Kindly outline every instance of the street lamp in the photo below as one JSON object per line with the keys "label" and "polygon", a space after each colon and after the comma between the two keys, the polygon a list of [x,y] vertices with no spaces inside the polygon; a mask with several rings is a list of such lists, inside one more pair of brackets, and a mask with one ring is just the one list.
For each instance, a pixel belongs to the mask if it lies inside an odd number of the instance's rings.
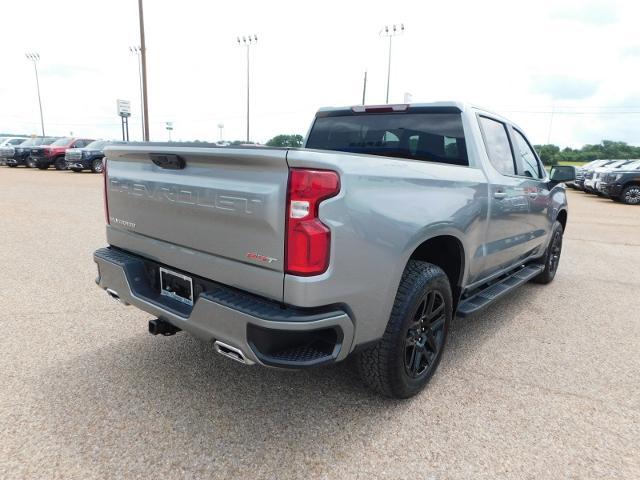
{"label": "street lamp", "polygon": [[142,69],[141,52],[141,46],[130,46],[129,49],[132,54],[136,55],[138,62],[139,83],[140,95],[141,121],[142,137],[143,142],[145,138],[145,127],[143,97]]}
{"label": "street lamp", "polygon": [[33,62],[36,80],[37,90],[41,122],[42,135],[44,138],[45,134],[42,106],[38,75],[37,64],[40,59],[39,53],[26,53],[25,55],[27,59]]}
{"label": "street lamp", "polygon": [[237,37],[237,41],[238,45],[246,47],[247,69],[247,132],[247,136],[246,140],[248,144],[250,141],[250,47],[256,44],[258,40],[257,35],[253,34],[246,37]]}
{"label": "street lamp", "polygon": [[397,25],[393,24],[394,25],[385,25],[383,29],[380,33],[380,36],[384,37],[388,37],[389,41],[388,54],[388,71],[387,80],[386,99],[386,103],[389,104],[389,90],[390,80],[391,60],[392,42],[392,38],[403,33],[405,29],[404,24]]}
{"label": "street lamp", "polygon": [[140,46],[141,70],[142,93],[143,103],[143,111],[142,115],[144,124],[143,135],[143,140],[149,142],[149,124],[147,82],[146,55],[146,47],[144,25],[143,0],[138,0],[139,20]]}
{"label": "street lamp", "polygon": [[223,133],[224,125],[223,123],[219,123],[217,126],[219,130],[219,141],[222,142],[223,138]]}

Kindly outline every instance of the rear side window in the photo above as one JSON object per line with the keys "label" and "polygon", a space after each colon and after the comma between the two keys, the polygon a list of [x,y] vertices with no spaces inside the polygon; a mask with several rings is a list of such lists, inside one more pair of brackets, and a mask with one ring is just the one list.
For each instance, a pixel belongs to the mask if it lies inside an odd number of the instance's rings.
{"label": "rear side window", "polygon": [[480,116],[480,121],[484,136],[485,145],[490,160],[493,166],[501,173],[505,175],[515,175],[515,166],[511,148],[505,124],[489,118]]}
{"label": "rear side window", "polygon": [[318,117],[315,121],[305,145],[309,148],[386,156],[467,166],[469,165],[461,117],[459,113],[390,113],[388,114],[373,114]]}

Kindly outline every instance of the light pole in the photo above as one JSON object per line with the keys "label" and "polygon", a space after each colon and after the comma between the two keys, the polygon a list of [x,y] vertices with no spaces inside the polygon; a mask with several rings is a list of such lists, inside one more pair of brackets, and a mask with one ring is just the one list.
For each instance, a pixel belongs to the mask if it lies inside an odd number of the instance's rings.
{"label": "light pole", "polygon": [[247,69],[247,103],[246,107],[247,111],[247,136],[246,140],[248,144],[250,141],[250,49],[251,45],[255,45],[258,40],[257,35],[254,34],[253,36],[250,35],[246,37],[237,37],[237,41],[238,45],[246,47]]}
{"label": "light pole", "polygon": [[143,98],[142,70],[141,53],[141,47],[137,46],[130,46],[129,48],[130,52],[136,56],[138,63],[139,85],[140,92],[141,124],[142,139],[144,142],[145,136],[145,122]]}
{"label": "light pole", "polygon": [[222,142],[223,138],[223,134],[224,124],[222,123],[217,124],[219,131],[219,141]]}
{"label": "light pole", "polygon": [[148,109],[147,81],[146,60],[146,48],[144,28],[143,0],[138,0],[139,18],[140,47],[141,69],[142,92],[143,104],[143,120],[144,124],[143,137],[143,141],[149,141],[149,132]]}
{"label": "light pole", "polygon": [[390,80],[391,62],[392,42],[392,38],[403,33],[405,29],[404,24],[397,25],[393,24],[394,25],[385,25],[383,29],[379,34],[383,37],[388,37],[389,41],[388,54],[388,73],[387,78],[386,99],[386,103],[389,104],[389,92]]}
{"label": "light pole", "polygon": [[44,126],[42,105],[41,98],[39,83],[39,79],[38,75],[37,64],[40,59],[39,53],[26,53],[26,58],[33,62],[35,74],[39,107],[41,122],[42,136],[45,137],[45,130]]}

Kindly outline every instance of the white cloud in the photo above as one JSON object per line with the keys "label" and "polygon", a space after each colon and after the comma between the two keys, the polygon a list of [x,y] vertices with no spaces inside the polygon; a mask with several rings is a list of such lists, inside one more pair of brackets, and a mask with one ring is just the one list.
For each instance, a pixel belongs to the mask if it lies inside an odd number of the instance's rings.
{"label": "white cloud", "polygon": [[[624,97],[639,95],[640,59],[625,53],[636,44],[639,7],[630,0],[609,8],[601,2],[586,3],[576,18],[576,2],[546,0],[524,4],[496,0],[433,2],[401,0],[391,4],[377,0],[307,2],[281,1],[209,2],[205,1],[145,2],[148,58],[151,139],[166,140],[165,121],[174,121],[173,139],[218,139],[218,123],[224,123],[225,139],[245,138],[246,52],[235,43],[237,35],[257,33],[260,41],[251,51],[251,137],[262,142],[279,133],[304,133],[319,106],[356,104],[361,101],[363,73],[368,70],[367,103],[383,103],[386,87],[387,42],[377,35],[384,23],[406,23],[406,33],[394,39],[390,101],[401,102],[408,91],[416,102],[452,99],[466,100],[500,112],[520,123],[536,143],[548,140],[550,115],[551,109],[589,110],[591,115],[555,114],[551,139],[567,146],[609,138],[640,143],[640,136],[631,125],[640,115],[600,115],[592,107],[613,105]],[[0,41],[3,47],[0,81],[0,131],[38,133],[39,117],[32,65],[24,57],[25,51],[39,51],[44,113],[48,133],[118,138],[120,131],[115,99],[122,98],[132,100],[131,136],[136,139],[140,134],[137,58],[129,52],[129,46],[138,44],[137,1],[113,0],[107,2],[26,0],[5,6]],[[608,21],[586,21],[591,15]],[[543,82],[532,90],[532,79]]]}

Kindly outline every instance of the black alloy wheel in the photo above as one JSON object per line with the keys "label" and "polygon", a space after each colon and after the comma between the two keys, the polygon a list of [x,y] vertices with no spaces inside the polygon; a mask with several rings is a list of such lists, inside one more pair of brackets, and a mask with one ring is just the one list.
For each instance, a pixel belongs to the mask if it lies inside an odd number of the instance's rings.
{"label": "black alloy wheel", "polygon": [[550,246],[549,259],[549,269],[554,275],[558,267],[562,248],[563,232],[560,230],[555,230],[553,238]]}
{"label": "black alloy wheel", "polygon": [[416,379],[430,374],[430,370],[435,366],[438,355],[444,344],[445,334],[444,329],[446,318],[444,297],[438,291],[432,290],[427,292],[419,304],[413,316],[413,321],[407,331],[405,343],[404,365],[405,371],[410,378]]}

